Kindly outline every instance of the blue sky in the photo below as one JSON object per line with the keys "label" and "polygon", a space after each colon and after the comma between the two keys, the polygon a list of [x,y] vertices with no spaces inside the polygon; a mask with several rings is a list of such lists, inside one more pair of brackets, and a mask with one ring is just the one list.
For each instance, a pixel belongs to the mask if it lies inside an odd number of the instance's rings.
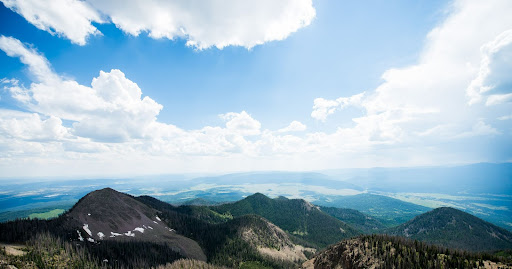
{"label": "blue sky", "polygon": [[[100,1],[70,2],[69,6],[38,6],[37,2],[5,0],[0,8],[0,49],[0,78],[4,78],[0,102],[0,145],[2,149],[0,171],[6,176],[21,176],[73,174],[109,175],[137,173],[208,172],[255,170],[304,170],[352,167],[439,165],[487,161],[504,162],[511,160],[511,117],[510,61],[512,20],[505,15],[511,7],[507,1],[493,1],[483,4],[476,1],[373,1],[369,2],[321,0],[317,1],[247,2],[239,6],[212,1],[210,6],[191,4],[128,1],[125,6]],[[32,70],[41,64],[23,62],[23,57],[42,59],[50,71],[37,75]],[[147,163],[144,169],[135,169],[133,164]],[[143,94],[133,93],[132,81]],[[92,79],[97,77],[98,87],[91,86]],[[71,164],[75,171],[64,171]],[[26,166],[38,168],[27,172]]]}

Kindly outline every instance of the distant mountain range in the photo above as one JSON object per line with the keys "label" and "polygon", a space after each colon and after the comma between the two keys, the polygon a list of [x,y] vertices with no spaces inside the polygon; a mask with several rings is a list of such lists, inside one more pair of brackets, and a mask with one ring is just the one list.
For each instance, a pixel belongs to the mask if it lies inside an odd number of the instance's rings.
{"label": "distant mountain range", "polygon": [[82,197],[91,191],[113,186],[117,189],[134,196],[148,195],[176,205],[187,203],[198,205],[210,205],[238,201],[257,192],[273,197],[301,198],[320,206],[346,208],[354,209],[380,220],[386,227],[394,226],[409,220],[417,215],[438,207],[452,207],[465,211],[508,230],[512,231],[512,163],[479,163],[467,165],[428,167],[348,169],[311,172],[284,172],[280,171],[240,173],[197,177],[197,175],[162,175],[120,179],[40,180],[33,182],[25,180],[5,180],[0,183],[0,221],[10,220],[32,216],[45,217],[52,217],[63,210],[67,210]]}
{"label": "distant mountain range", "polygon": [[[256,193],[236,202],[217,205],[187,205],[175,206],[149,196],[132,196],[107,188],[88,193],[67,212],[55,219],[49,220],[19,220],[0,223],[0,242],[27,243],[31,254],[42,267],[63,267],[62,261],[92,268],[101,267],[149,268],[187,258],[233,268],[298,268],[305,262],[320,268],[335,268],[336,264],[353,268],[380,266],[395,263],[397,258],[410,261],[415,258],[448,265],[467,260],[469,265],[475,265],[479,258],[417,243],[408,240],[413,239],[446,247],[474,251],[492,251],[502,249],[512,249],[512,233],[464,212],[449,208],[441,208],[424,213],[398,226],[389,228],[385,218],[381,219],[353,209],[326,207],[320,207],[301,199],[290,199],[283,197],[272,199],[260,193]],[[367,210],[374,213],[371,208],[394,211],[394,221],[401,211],[405,214],[418,214],[424,208],[415,208],[378,197],[366,195],[369,206],[375,204]],[[15,258],[0,253],[0,262],[9,263]],[[57,264],[49,253],[55,253],[61,263]],[[365,235],[373,233],[385,233],[391,236]],[[496,258],[487,253],[486,259]],[[437,254],[444,254],[442,262]],[[23,268],[23,262],[17,266]],[[188,263],[201,265],[205,263]]]}

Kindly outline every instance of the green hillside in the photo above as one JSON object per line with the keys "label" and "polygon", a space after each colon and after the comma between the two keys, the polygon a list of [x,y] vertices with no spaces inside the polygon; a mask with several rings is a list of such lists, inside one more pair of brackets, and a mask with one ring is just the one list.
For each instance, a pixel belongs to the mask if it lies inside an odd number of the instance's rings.
{"label": "green hillside", "polygon": [[504,229],[459,210],[447,207],[438,208],[418,216],[412,220],[396,227],[387,230],[388,234],[406,237],[451,248],[475,251],[485,251],[512,248],[512,233]]}
{"label": "green hillside", "polygon": [[299,199],[286,199],[282,197],[278,199],[272,199],[260,193],[257,193],[244,199],[234,203],[210,207],[210,209],[220,214],[238,216],[253,214],[264,217],[284,230],[298,237],[314,244],[320,247],[326,246],[342,239],[351,237],[359,234],[362,232],[355,229],[343,222],[323,212],[318,208],[305,200]]}

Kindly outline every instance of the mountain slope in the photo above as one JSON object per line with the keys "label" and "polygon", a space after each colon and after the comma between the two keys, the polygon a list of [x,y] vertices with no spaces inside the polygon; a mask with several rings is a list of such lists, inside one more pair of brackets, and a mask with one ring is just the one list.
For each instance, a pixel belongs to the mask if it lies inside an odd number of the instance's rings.
{"label": "mountain slope", "polygon": [[438,208],[418,216],[408,222],[393,228],[387,229],[387,234],[402,236],[444,246],[446,247],[474,251],[485,251],[501,249],[512,248],[512,233],[506,230],[478,218],[472,215],[459,210],[447,207]]}
{"label": "mountain slope", "polygon": [[210,209],[220,214],[226,214],[234,216],[239,216],[253,214],[261,216],[267,219],[284,230],[296,236],[321,247],[331,244],[345,238],[351,237],[362,233],[343,222],[322,212],[319,208],[304,200],[298,199],[286,199],[282,198],[276,199],[272,199],[262,194],[258,193],[234,203],[210,207]]}
{"label": "mountain slope", "polygon": [[276,260],[291,262],[303,261],[307,260],[307,256],[314,254],[317,249],[308,248],[298,244],[295,244],[287,233],[277,226],[260,216],[254,215],[243,215],[245,216],[238,217],[223,225],[229,225],[236,228],[236,238],[239,238],[251,245],[258,253],[265,257]]}
{"label": "mountain slope", "polygon": [[381,221],[375,218],[365,214],[353,209],[344,208],[326,207],[319,207],[322,211],[332,216],[365,233],[377,233],[386,227]]}
{"label": "mountain slope", "polygon": [[86,240],[93,242],[97,242],[103,240],[134,240],[169,244],[172,247],[177,249],[180,253],[186,257],[201,260],[206,260],[206,257],[199,245],[194,241],[186,237],[179,235],[172,229],[162,222],[158,216],[159,212],[138,201],[132,197],[109,188],[107,188],[89,193],[85,196],[66,214],[66,218],[74,223],[78,223],[80,226],[76,227],[78,236],[81,241]]}
{"label": "mountain slope", "polygon": [[356,268],[469,268],[484,268],[488,269],[511,268],[509,260],[491,255],[487,254],[476,254],[449,250],[402,238],[393,237],[382,235],[366,235],[355,238],[344,240],[328,248],[315,256],[314,258],[303,264],[303,268],[313,269]]}
{"label": "mountain slope", "polygon": [[314,253],[316,249],[304,246],[303,242],[299,243],[300,239],[295,238],[287,233],[277,226],[261,216],[250,214],[233,217],[218,217],[228,215],[216,213],[207,207],[195,206],[181,206],[177,207],[148,196],[140,196],[138,200],[161,211],[162,220],[172,226],[180,233],[199,242],[205,251],[209,262],[230,267],[238,267],[240,263],[251,262],[276,268],[296,268],[303,261]]}
{"label": "mountain slope", "polygon": [[361,212],[380,219],[383,223],[389,227],[404,223],[405,222],[420,214],[427,212],[430,208],[425,207],[385,196],[365,193],[366,194],[361,194],[349,196],[340,196],[335,199],[328,202],[323,201],[319,201],[318,204],[324,206],[342,208],[348,208],[357,210]]}

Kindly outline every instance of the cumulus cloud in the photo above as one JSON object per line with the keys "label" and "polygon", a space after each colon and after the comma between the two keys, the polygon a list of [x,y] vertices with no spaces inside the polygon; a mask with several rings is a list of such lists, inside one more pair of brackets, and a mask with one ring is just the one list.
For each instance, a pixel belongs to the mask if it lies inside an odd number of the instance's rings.
{"label": "cumulus cloud", "polygon": [[44,141],[61,140],[70,136],[71,136],[68,129],[62,125],[62,121],[59,118],[52,116],[42,119],[40,115],[36,113],[29,113],[17,111],[0,109],[0,133],[3,137],[37,141]]}
{"label": "cumulus cloud", "polygon": [[[497,119],[496,111],[480,106],[469,106],[468,103],[477,103],[481,98],[485,98],[487,106],[506,102],[512,99],[510,70],[512,59],[511,39],[512,17],[508,15],[512,10],[512,2],[496,0],[491,3],[476,1],[455,1],[451,7],[450,15],[428,34],[424,48],[417,63],[406,67],[389,69],[382,74],[384,82],[375,89],[358,99],[355,103],[363,108],[363,115],[352,120],[356,125],[351,129],[358,132],[360,136],[368,139],[367,144],[378,142],[419,146],[426,142],[438,143],[444,139],[465,138],[487,135],[501,134],[491,123],[480,120],[475,122],[474,118]],[[326,117],[343,107],[338,100],[327,100],[320,98],[314,101],[312,117],[325,122]],[[425,136],[432,136],[432,140],[425,140]],[[501,109],[510,110],[510,105]],[[353,103],[347,100],[344,104]],[[417,136],[424,137],[420,141]]]}
{"label": "cumulus cloud", "polygon": [[[50,160],[89,160],[96,168],[102,159],[109,163],[119,161],[117,168],[127,163],[162,169],[170,164],[178,170],[188,167],[190,171],[206,171],[226,169],[308,169],[337,168],[341,164],[348,166],[427,165],[440,163],[494,161],[490,147],[494,143],[506,149],[510,147],[510,131],[507,125],[512,107],[507,100],[510,89],[506,87],[510,78],[508,30],[512,29],[512,1],[493,1],[455,1],[445,20],[430,32],[417,62],[408,66],[386,70],[382,76],[383,82],[373,90],[351,96],[331,100],[319,98],[315,100],[311,116],[319,121],[319,127],[332,114],[350,106],[359,107],[362,114],[352,119],[352,125],[344,124],[330,132],[308,129],[298,121],[276,131],[268,130],[256,117],[245,111],[225,113],[219,116],[225,122],[219,126],[207,126],[194,130],[185,130],[157,119],[162,106],[147,96],[143,97],[142,90],[119,70],[103,71],[88,85],[83,85],[56,74],[46,59],[34,49],[12,38],[0,37],[0,48],[12,57],[18,57],[27,65],[34,82],[26,88],[14,79],[5,79],[1,82],[29,113],[20,115],[4,112],[0,126],[0,166],[4,169],[16,169],[24,159],[16,163],[16,156],[36,156],[35,164],[41,162],[41,156],[51,156]],[[510,159],[510,153],[504,153],[500,160]]]}
{"label": "cumulus cloud", "polygon": [[227,130],[240,134],[244,136],[257,135],[260,133],[261,123],[252,118],[247,112],[243,111],[239,113],[232,112],[220,115],[221,118],[227,121],[226,126]]}
{"label": "cumulus cloud", "polygon": [[352,105],[352,106],[356,106],[361,105],[361,101],[362,101],[365,94],[365,92],[348,97],[341,97],[334,100],[330,100],[322,98],[315,98],[314,103],[313,110],[310,116],[321,121],[326,121],[327,117],[332,114],[336,111]]}
{"label": "cumulus cloud", "polygon": [[512,28],[500,34],[492,41],[482,46],[481,50],[482,52],[480,67],[477,77],[472,81],[467,90],[467,93],[470,98],[469,104],[475,104],[486,98],[486,105],[495,105],[506,102],[512,101],[512,76],[509,74],[512,69]]}
{"label": "cumulus cloud", "polygon": [[479,120],[478,122],[473,125],[470,131],[464,132],[458,135],[457,137],[470,137],[477,136],[496,135],[501,133],[495,128],[487,124],[482,120]]}
{"label": "cumulus cloud", "polygon": [[18,85],[17,81],[11,81],[11,87],[6,86],[11,92],[14,98],[20,101],[30,110],[41,114],[54,116],[59,118],[73,121],[73,133],[77,135],[91,138],[100,141],[125,141],[131,138],[139,138],[143,136],[147,126],[154,121],[163,107],[147,96],[142,99],[142,92],[138,85],[126,78],[120,70],[112,70],[108,73],[101,71],[99,76],[93,79],[90,87],[78,84],[76,81],[65,79],[53,72],[46,58],[33,49],[29,49],[16,38],[0,36],[0,49],[5,51],[10,57],[19,57],[21,61],[27,65],[31,74],[35,76],[37,82],[32,83],[28,89]]}
{"label": "cumulus cloud", "polygon": [[94,9],[85,1],[71,0],[55,0],[49,1],[27,0],[1,0],[6,7],[11,9],[24,17],[27,21],[35,26],[39,29],[49,32],[53,35],[56,34],[64,36],[74,43],[85,46],[87,37],[91,35],[96,35],[100,34],[97,28],[92,25],[92,22],[102,23],[103,22],[98,11]]}
{"label": "cumulus cloud", "polygon": [[296,132],[305,131],[307,128],[308,127],[304,124],[298,121],[293,121],[286,127],[278,130],[278,132],[282,133],[291,132]]}
{"label": "cumulus cloud", "polygon": [[227,46],[241,46],[249,48],[268,42],[285,39],[292,33],[310,24],[314,18],[316,13],[311,0],[285,0],[281,1],[267,0],[258,0],[240,1],[234,0],[224,1],[218,0],[205,2],[196,0],[186,1],[143,0],[112,1],[88,0],[84,1],[74,0],[66,0],[52,1],[48,3],[35,0],[2,0],[5,5],[18,13],[41,30],[61,34],[73,42],[81,45],[85,44],[88,36],[100,33],[91,23],[112,22],[125,33],[136,36],[146,31],[150,37],[157,39],[164,38],[170,39],[181,38],[187,39],[187,45],[200,49],[204,49],[214,46],[221,49]]}
{"label": "cumulus cloud", "polygon": [[[257,152],[255,143],[248,141],[245,137],[258,136],[261,132],[261,124],[245,111],[225,113],[218,116],[225,121],[225,127],[206,126],[198,130],[183,130],[173,125],[159,122],[156,118],[163,107],[148,96],[142,97],[142,91],[137,84],[125,77],[122,71],[114,69],[109,72],[100,71],[99,77],[93,78],[90,86],[82,85],[73,80],[65,79],[54,72],[45,57],[33,49],[14,38],[1,36],[0,41],[0,49],[5,51],[10,57],[17,57],[26,64],[30,73],[35,81],[28,87],[21,86],[16,79],[2,79],[2,84],[25,108],[36,113],[6,114],[0,125],[4,138],[21,140],[19,141],[50,139],[58,140],[60,147],[67,151],[82,152],[98,152],[103,151],[120,152],[135,152],[162,155],[224,155],[234,153],[253,154]],[[62,119],[71,121],[71,127],[62,127]],[[113,146],[108,143],[119,143],[119,146]]]}

